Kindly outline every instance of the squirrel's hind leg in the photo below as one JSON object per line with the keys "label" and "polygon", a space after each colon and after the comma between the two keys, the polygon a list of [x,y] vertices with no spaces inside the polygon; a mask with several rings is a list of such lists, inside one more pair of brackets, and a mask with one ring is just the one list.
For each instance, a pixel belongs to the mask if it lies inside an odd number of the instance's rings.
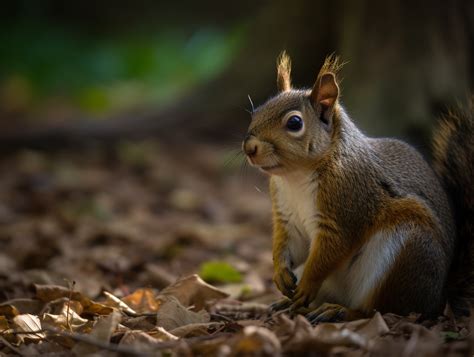
{"label": "squirrel's hind leg", "polygon": [[411,229],[406,229],[404,233],[409,235],[405,241],[404,248],[400,253],[390,271],[373,294],[367,309],[395,313],[401,315],[407,315],[412,312],[421,313],[425,318],[434,317],[441,313],[444,306],[445,297],[443,293],[448,269],[446,255],[439,240],[433,232],[415,226]]}

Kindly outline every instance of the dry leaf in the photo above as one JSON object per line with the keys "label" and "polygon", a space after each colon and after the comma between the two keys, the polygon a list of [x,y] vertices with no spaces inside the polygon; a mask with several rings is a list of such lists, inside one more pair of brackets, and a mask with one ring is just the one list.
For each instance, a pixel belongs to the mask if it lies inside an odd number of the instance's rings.
{"label": "dry leaf", "polygon": [[137,351],[152,351],[156,346],[160,344],[160,341],[146,333],[142,331],[136,330],[127,331],[121,339],[119,345],[125,345],[132,346],[136,347]]}
{"label": "dry leaf", "polygon": [[13,317],[13,321],[17,330],[20,332],[31,332],[33,333],[22,334],[18,336],[22,339],[26,339],[39,340],[45,338],[45,334],[42,332],[34,332],[37,331],[41,331],[42,329],[40,320],[37,316],[29,314],[24,314]]}
{"label": "dry leaf", "polygon": [[208,330],[211,328],[216,329],[223,326],[224,324],[220,322],[209,322],[207,323],[194,323],[185,325],[174,329],[170,331],[170,333],[181,338],[184,337],[191,337],[198,336],[209,335]]}
{"label": "dry leaf", "polygon": [[122,298],[121,300],[138,313],[153,312],[157,312],[160,306],[159,301],[155,299],[155,294],[153,290],[144,288],[146,289],[138,289],[133,293]]}
{"label": "dry leaf", "polygon": [[322,345],[325,344],[329,346],[346,346],[365,347],[367,343],[367,339],[363,336],[357,333],[346,328],[341,328],[335,324],[323,323],[315,327],[312,336],[316,339],[314,340],[319,340]]}
{"label": "dry leaf", "polygon": [[157,327],[152,330],[148,331],[148,334],[160,341],[171,341],[176,340],[179,338],[178,337],[165,330],[163,327]]}
{"label": "dry leaf", "polygon": [[180,279],[173,284],[163,290],[159,295],[168,296],[174,296],[183,306],[193,306],[195,311],[199,311],[205,307],[207,302],[222,299],[228,297],[229,295],[223,291],[212,286],[203,281],[199,276],[194,274],[190,276]]}
{"label": "dry leaf", "polygon": [[[107,316],[100,318],[94,326],[89,336],[95,339],[100,342],[108,343],[113,333],[117,328],[121,320],[121,316],[119,312],[115,311]],[[97,352],[98,348],[89,344],[82,342],[78,342],[72,350],[76,355],[80,356]]]}
{"label": "dry leaf", "polygon": [[133,315],[137,315],[137,312],[120,299],[112,294],[104,290],[103,294],[107,297],[108,301],[106,302],[107,304],[117,308],[122,311],[123,311],[128,314]]}
{"label": "dry leaf", "polygon": [[190,311],[180,303],[177,299],[172,296],[167,297],[162,297],[162,304],[157,314],[157,325],[162,327],[166,330],[169,331],[182,326],[194,323],[206,323],[210,321],[210,316],[204,309],[198,312]]}
{"label": "dry leaf", "polygon": [[83,318],[70,307],[68,309],[68,303],[65,303],[62,308],[61,312],[57,315],[53,314],[49,314],[47,313],[43,315],[43,322],[50,324],[56,327],[60,327],[64,329],[70,329],[73,331],[77,331],[85,325],[89,323],[89,320]]}
{"label": "dry leaf", "polygon": [[9,329],[9,325],[8,321],[5,316],[0,316],[0,332],[3,332]]}
{"label": "dry leaf", "polygon": [[246,326],[241,334],[236,336],[236,340],[231,344],[232,356],[247,355],[272,356],[279,356],[281,353],[281,345],[279,340],[273,332],[266,328],[254,326]]}
{"label": "dry leaf", "polygon": [[100,341],[104,342],[108,342],[113,332],[116,330],[121,319],[121,314],[115,311],[109,315],[105,317],[100,318],[94,326],[90,335]]}
{"label": "dry leaf", "polygon": [[342,323],[343,327],[356,332],[368,340],[376,337],[381,336],[389,332],[389,328],[379,312],[376,312],[374,316],[370,319],[366,319],[358,320],[346,323]]}
{"label": "dry leaf", "polygon": [[16,307],[12,305],[5,303],[0,305],[0,315],[5,316],[9,318],[12,318],[20,314],[20,313]]}
{"label": "dry leaf", "polygon": [[[0,306],[0,310],[2,309],[2,306],[9,305],[15,307],[20,314],[31,314],[35,315],[39,314],[44,305],[41,301],[34,299],[14,299],[3,302]],[[0,311],[0,316],[2,314]]]}
{"label": "dry leaf", "polygon": [[35,284],[34,286],[36,290],[36,297],[44,302],[50,302],[61,298],[65,298],[77,301],[81,303],[84,309],[84,313],[97,314],[104,315],[108,315],[113,312],[113,309],[110,307],[93,301],[81,293],[77,291],[72,291],[62,286],[54,285],[41,285]]}
{"label": "dry leaf", "polygon": [[145,330],[147,331],[152,329],[155,328],[156,324],[156,314],[155,314],[151,316],[139,316],[137,317],[127,318],[123,321],[122,322],[123,325],[133,330]]}

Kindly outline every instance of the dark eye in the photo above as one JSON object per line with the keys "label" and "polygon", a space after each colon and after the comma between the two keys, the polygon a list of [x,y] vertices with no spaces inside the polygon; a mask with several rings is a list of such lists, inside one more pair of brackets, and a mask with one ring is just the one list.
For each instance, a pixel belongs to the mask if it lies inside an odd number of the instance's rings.
{"label": "dark eye", "polygon": [[287,130],[291,131],[292,132],[297,132],[301,130],[303,126],[303,122],[302,118],[296,115],[294,115],[290,117],[287,122],[286,125]]}

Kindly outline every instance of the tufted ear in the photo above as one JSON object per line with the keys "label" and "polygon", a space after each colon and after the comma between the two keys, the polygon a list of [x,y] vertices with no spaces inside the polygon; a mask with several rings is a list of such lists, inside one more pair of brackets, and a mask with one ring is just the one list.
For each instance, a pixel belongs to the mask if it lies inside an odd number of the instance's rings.
{"label": "tufted ear", "polygon": [[277,59],[277,87],[280,92],[283,92],[291,90],[291,59],[284,50]]}
{"label": "tufted ear", "polygon": [[314,106],[320,105],[326,108],[333,108],[339,96],[339,88],[337,83],[335,74],[331,72],[327,72],[318,77],[318,78],[312,89],[311,96]]}

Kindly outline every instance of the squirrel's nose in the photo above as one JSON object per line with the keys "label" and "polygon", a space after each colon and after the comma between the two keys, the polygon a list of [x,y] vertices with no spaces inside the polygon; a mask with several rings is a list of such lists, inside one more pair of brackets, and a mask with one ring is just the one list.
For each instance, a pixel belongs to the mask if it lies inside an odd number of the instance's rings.
{"label": "squirrel's nose", "polygon": [[258,142],[255,138],[250,135],[247,135],[244,140],[243,147],[243,149],[246,155],[250,157],[252,157],[256,155],[258,151]]}

